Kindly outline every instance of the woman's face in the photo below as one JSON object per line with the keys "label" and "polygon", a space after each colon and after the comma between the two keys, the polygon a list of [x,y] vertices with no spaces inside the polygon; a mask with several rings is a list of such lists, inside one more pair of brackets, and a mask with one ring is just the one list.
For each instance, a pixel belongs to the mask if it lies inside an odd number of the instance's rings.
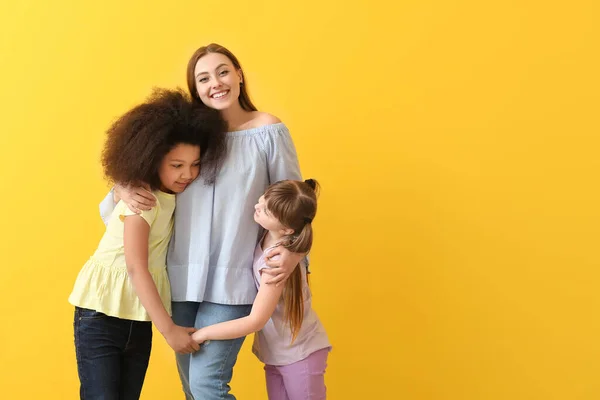
{"label": "woman's face", "polygon": [[224,110],[235,104],[239,104],[238,100],[240,93],[240,84],[242,81],[241,71],[236,70],[231,61],[227,56],[219,53],[209,53],[198,60],[194,72],[197,92],[202,102],[208,107],[219,110]]}

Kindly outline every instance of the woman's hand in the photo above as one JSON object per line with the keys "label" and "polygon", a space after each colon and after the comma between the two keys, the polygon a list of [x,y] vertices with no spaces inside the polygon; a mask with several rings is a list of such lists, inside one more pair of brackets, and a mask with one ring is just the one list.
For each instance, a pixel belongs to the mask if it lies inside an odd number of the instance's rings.
{"label": "woman's hand", "polygon": [[170,329],[166,331],[163,335],[169,345],[176,353],[183,354],[187,354],[192,353],[199,350],[199,344],[194,341],[191,335],[196,332],[196,328],[184,327],[173,324]]}
{"label": "woman's hand", "polygon": [[265,257],[266,265],[272,268],[268,269],[265,269],[261,272],[271,275],[273,278],[266,283],[268,284],[276,284],[277,286],[285,281],[291,274],[298,265],[300,261],[304,258],[304,254],[291,252],[283,246],[277,246],[270,251]]}
{"label": "woman's hand", "polygon": [[156,198],[152,195],[148,186],[144,187],[121,186],[117,184],[114,189],[115,197],[115,201],[122,200],[132,212],[139,214],[143,211],[151,210],[156,204]]}

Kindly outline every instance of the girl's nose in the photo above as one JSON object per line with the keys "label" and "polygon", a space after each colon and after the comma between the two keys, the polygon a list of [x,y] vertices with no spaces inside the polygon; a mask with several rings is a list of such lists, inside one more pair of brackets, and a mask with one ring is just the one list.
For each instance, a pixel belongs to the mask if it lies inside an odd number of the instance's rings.
{"label": "girl's nose", "polygon": [[186,179],[190,179],[193,175],[191,169],[189,168],[184,168],[184,170],[182,172],[182,177]]}

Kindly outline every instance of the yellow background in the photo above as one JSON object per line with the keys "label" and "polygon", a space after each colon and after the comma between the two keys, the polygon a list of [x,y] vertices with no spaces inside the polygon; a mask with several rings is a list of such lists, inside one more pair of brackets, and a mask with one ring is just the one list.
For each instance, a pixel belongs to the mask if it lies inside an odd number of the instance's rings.
{"label": "yellow background", "polygon": [[[597,0],[545,1],[326,1],[107,1],[3,1],[0,6],[0,172],[1,176],[0,399],[76,399],[78,392],[72,328],[72,308],[66,301],[78,270],[93,251],[104,229],[96,208],[107,189],[98,160],[105,130],[114,118],[144,98],[154,86],[183,86],[187,59],[198,46],[215,41],[228,47],[241,59],[255,104],[287,122],[296,143],[304,175],[319,179],[323,185],[312,271],[315,305],[335,346],[326,376],[331,399],[429,399],[433,400],[594,399],[600,398],[599,188],[599,6]],[[144,400],[181,398],[172,353],[158,334],[143,394]],[[240,355],[232,385],[240,399],[266,398],[261,367],[251,354],[248,340]]]}

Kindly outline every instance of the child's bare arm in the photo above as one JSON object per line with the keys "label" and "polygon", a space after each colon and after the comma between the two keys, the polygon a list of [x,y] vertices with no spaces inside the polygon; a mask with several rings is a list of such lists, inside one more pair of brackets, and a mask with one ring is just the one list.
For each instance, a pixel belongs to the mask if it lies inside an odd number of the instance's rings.
{"label": "child's bare arm", "polygon": [[198,344],[189,336],[196,329],[178,326],[172,320],[164,306],[148,268],[148,241],[150,226],[141,216],[133,215],[125,217],[124,238],[124,249],[128,275],[129,275],[136,293],[153,322],[172,348],[178,353],[190,353],[199,349]]}
{"label": "child's bare arm", "polygon": [[283,285],[267,285],[266,281],[270,279],[269,275],[263,273],[261,276],[261,285],[252,307],[250,315],[241,318],[212,325],[200,329],[191,336],[196,342],[201,343],[208,340],[225,340],[239,338],[262,329],[270,318],[274,311],[283,291]]}

